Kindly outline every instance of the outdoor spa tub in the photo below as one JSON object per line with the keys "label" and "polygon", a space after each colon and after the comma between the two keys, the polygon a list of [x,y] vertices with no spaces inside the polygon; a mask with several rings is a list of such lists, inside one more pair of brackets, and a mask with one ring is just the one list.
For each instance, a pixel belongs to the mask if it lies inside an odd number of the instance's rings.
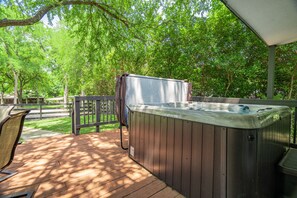
{"label": "outdoor spa tub", "polygon": [[290,120],[290,111],[289,107],[255,105],[243,105],[220,103],[186,102],[184,103],[173,103],[134,105],[129,105],[129,156],[138,163],[179,192],[187,197],[204,198],[208,197],[233,198],[244,197],[248,198],[259,197],[275,197],[278,192],[277,183],[277,165],[289,146]]}

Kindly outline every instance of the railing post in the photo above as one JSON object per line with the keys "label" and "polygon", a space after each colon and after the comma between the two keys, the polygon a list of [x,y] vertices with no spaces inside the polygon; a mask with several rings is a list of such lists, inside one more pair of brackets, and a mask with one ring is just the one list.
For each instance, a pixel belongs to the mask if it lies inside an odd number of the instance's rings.
{"label": "railing post", "polygon": [[69,112],[69,117],[71,117],[72,109],[72,103],[67,103],[67,107]]}
{"label": "railing post", "polygon": [[96,108],[95,106],[96,110],[95,108],[96,123],[99,125],[96,125],[96,132],[100,132],[100,115],[101,117],[100,110],[100,106],[101,104],[100,99],[97,99],[96,102]]}
{"label": "railing post", "polygon": [[75,105],[74,104],[75,100],[73,100],[72,111],[71,115],[72,125],[72,134],[75,134],[75,115],[74,117],[75,112],[74,107]]}
{"label": "railing post", "polygon": [[72,134],[75,134],[75,126],[74,119],[75,121],[74,116],[74,109],[72,109],[71,116],[71,124]]}
{"label": "railing post", "polygon": [[79,135],[80,127],[79,129],[80,121],[80,98],[75,96],[74,99],[73,117],[72,121],[73,119],[73,128],[72,133],[76,135]]}
{"label": "railing post", "polygon": [[293,143],[296,144],[296,132],[297,134],[296,129],[297,115],[297,107],[295,107],[294,118],[293,133]]}

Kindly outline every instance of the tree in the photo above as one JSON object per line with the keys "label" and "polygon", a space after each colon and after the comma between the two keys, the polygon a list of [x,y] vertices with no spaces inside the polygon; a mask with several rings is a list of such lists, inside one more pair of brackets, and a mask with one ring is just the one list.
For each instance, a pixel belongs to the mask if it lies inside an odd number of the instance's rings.
{"label": "tree", "polygon": [[2,78],[6,77],[6,78],[10,80],[10,84],[14,87],[14,94],[15,96],[14,103],[17,103],[17,100],[22,103],[23,96],[23,92],[24,88],[28,85],[30,81],[40,80],[42,72],[43,72],[42,68],[44,61],[44,55],[42,50],[38,41],[30,31],[24,31],[24,29],[14,28],[7,29],[2,29],[0,30],[3,36],[2,41],[4,48],[4,53],[7,58],[3,61],[3,65],[5,68]]}
{"label": "tree", "polygon": [[297,43],[287,45],[283,46],[277,48],[277,56],[278,54],[276,61],[277,68],[276,69],[276,85],[275,87],[277,94],[281,95],[281,97],[288,99],[297,98]]}
{"label": "tree", "polygon": [[52,58],[52,62],[51,73],[57,81],[57,83],[63,85],[64,102],[67,103],[68,99],[69,91],[72,91],[73,94],[78,94],[74,91],[80,88],[76,86],[81,83],[82,76],[81,78],[81,72],[85,63],[83,53],[82,55],[78,49],[76,51],[77,39],[70,37],[65,28],[61,27],[60,29],[51,31],[50,48],[49,52]]}
{"label": "tree", "polygon": [[[169,78],[185,79],[193,83],[194,94],[208,96],[241,97],[251,97],[262,98],[266,96],[267,72],[267,46],[244,25],[218,0],[206,0],[200,1],[188,0],[184,1],[180,0],[168,1],[158,0],[154,1],[116,0],[112,1],[82,0],[16,1],[8,0],[0,5],[0,26],[7,30],[12,30],[6,25],[26,25],[36,23],[45,13],[50,21],[57,15],[63,21],[60,29],[49,35],[53,39],[44,45],[47,62],[41,65],[47,65],[46,73],[50,74],[51,84],[50,88],[44,91],[53,94],[61,93],[68,94],[114,94],[114,77],[125,72]],[[296,98],[296,50],[294,44],[277,48],[277,54],[276,93],[285,98]],[[19,62],[23,64],[24,56],[17,56],[12,53],[4,56],[11,68],[16,68]],[[46,78],[46,75],[42,75],[39,80]]]}
{"label": "tree", "polygon": [[[183,36],[186,42],[180,44],[184,47],[188,45],[189,53],[185,54],[185,58],[193,68],[189,67],[185,70],[190,71],[188,75],[194,83],[195,92],[200,95],[213,96],[238,97],[248,97],[259,91],[258,79],[265,80],[262,75],[264,70],[261,69],[262,61],[265,56],[266,48],[264,44],[233,15],[218,1],[212,1],[208,7],[207,15],[198,17],[193,25],[190,25],[184,28],[189,34]],[[260,65],[259,60],[253,58],[262,56]],[[181,23],[186,25],[186,19]],[[254,52],[252,50],[259,49]],[[179,39],[178,43],[181,43]],[[184,71],[181,73],[187,73]]]}

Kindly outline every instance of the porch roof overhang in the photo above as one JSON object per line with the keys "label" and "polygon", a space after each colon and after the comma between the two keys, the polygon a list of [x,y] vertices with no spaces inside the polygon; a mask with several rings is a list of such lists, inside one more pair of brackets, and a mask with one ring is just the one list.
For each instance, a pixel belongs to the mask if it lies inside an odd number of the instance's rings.
{"label": "porch roof overhang", "polygon": [[245,24],[259,37],[265,42],[268,46],[279,45],[290,43],[297,41],[297,0],[287,0],[283,1],[275,0],[221,0],[241,21]]}

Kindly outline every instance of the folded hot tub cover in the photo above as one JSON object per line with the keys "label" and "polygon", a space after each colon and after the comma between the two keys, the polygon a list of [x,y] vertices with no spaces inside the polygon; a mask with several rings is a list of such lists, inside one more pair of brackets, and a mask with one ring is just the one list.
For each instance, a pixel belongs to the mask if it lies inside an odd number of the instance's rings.
{"label": "folded hot tub cover", "polygon": [[185,102],[191,100],[191,96],[192,88],[191,83],[186,82],[182,80],[160,78],[154,77],[137,75],[133,74],[128,74],[126,73],[117,77],[116,82],[116,114],[118,119],[123,126],[127,126],[128,124],[127,118],[128,114],[128,109],[130,105],[144,104],[151,103],[157,103],[180,102]]}

